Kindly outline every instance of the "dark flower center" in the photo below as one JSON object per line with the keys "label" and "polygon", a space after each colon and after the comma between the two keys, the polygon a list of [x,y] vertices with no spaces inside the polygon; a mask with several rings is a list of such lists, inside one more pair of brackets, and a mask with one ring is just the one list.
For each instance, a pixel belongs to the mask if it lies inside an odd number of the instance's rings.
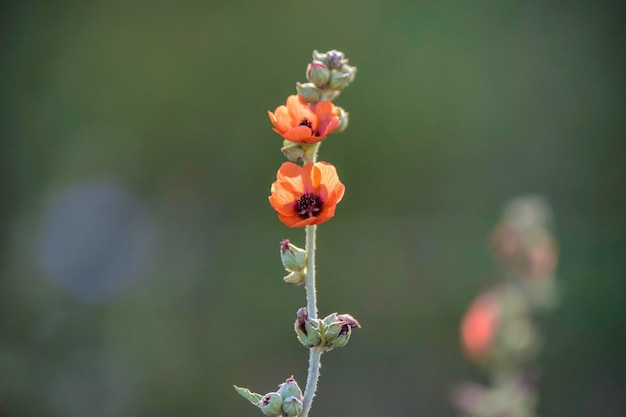
{"label": "dark flower center", "polygon": [[322,208],[323,202],[320,198],[311,193],[304,193],[296,203],[295,209],[301,218],[305,219],[319,215]]}
{"label": "dark flower center", "polygon": [[299,126],[306,126],[312,129],[312,122],[307,119],[308,118],[304,118],[300,121]]}

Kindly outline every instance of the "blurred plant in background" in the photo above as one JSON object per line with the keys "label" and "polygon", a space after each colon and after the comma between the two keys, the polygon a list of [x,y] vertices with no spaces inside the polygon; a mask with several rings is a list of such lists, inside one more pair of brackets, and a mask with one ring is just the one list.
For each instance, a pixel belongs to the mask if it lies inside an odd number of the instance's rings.
{"label": "blurred plant in background", "polygon": [[540,370],[536,363],[543,340],[535,320],[536,313],[555,307],[556,295],[554,275],[558,259],[558,247],[549,230],[552,222],[551,210],[545,201],[533,195],[514,199],[505,209],[502,221],[494,230],[492,238],[493,250],[498,261],[500,282],[480,294],[471,304],[461,324],[461,342],[467,357],[481,367],[488,379],[488,386],[468,384],[459,388],[455,395],[455,403],[468,417],[534,417],[538,398],[537,384]]}

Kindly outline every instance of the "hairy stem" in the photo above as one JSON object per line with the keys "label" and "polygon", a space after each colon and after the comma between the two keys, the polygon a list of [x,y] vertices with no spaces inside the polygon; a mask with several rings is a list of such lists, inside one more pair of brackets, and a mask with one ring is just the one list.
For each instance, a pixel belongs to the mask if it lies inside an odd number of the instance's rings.
{"label": "hairy stem", "polygon": [[[311,319],[317,319],[317,305],[315,267],[316,235],[317,225],[309,225],[305,227],[306,240],[306,244],[305,248],[307,256],[307,272],[304,283],[305,287],[308,313]],[[308,375],[305,390],[303,397],[303,413],[298,417],[307,417],[312,404],[317,387],[321,365],[321,356],[322,352],[321,348],[314,347],[310,349]],[[310,160],[304,162],[316,162],[321,141],[314,146]]]}
{"label": "hairy stem", "polygon": [[306,245],[305,249],[307,254],[307,273],[305,279],[305,287],[307,303],[307,310],[311,319],[317,319],[317,313],[316,287],[315,276],[315,260],[316,238],[316,231],[317,225],[310,225],[305,227],[306,239]]}
{"label": "hairy stem", "polygon": [[305,392],[303,398],[303,409],[302,414],[298,417],[307,417],[312,405],[313,400],[317,387],[321,365],[321,360],[322,350],[318,347],[310,348],[309,366]]}

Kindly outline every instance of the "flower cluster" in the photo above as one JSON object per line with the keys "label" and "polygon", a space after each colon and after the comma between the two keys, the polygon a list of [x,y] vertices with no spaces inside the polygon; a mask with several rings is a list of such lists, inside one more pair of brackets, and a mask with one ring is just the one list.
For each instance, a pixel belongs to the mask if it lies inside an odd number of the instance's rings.
{"label": "flower cluster", "polygon": [[283,140],[281,150],[287,159],[278,170],[270,191],[269,202],[281,222],[290,228],[306,228],[306,249],[301,249],[286,239],[281,242],[280,249],[282,263],[288,274],[283,278],[285,282],[294,285],[304,284],[308,306],[298,310],[294,328],[298,339],[302,345],[310,349],[309,370],[305,392],[301,392],[292,376],[276,391],[263,395],[252,392],[246,388],[235,387],[237,392],[259,408],[266,415],[276,417],[307,417],[315,394],[322,353],[347,345],[353,328],[360,328],[360,323],[350,315],[333,313],[322,319],[317,319],[317,312],[314,262],[316,227],[334,217],[337,204],[343,199],[345,188],[339,178],[336,168],[330,163],[316,161],[321,143],[331,134],[344,131],[348,125],[349,113],[331,102],[355,79],[356,68],[349,65],[343,53],[333,50],[325,53],[313,52],[313,59],[306,68],[307,84],[296,83],[297,94],[287,97],[285,104],[268,113],[273,129]]}
{"label": "flower cluster", "polygon": [[532,195],[513,200],[505,209],[503,219],[495,229],[492,238],[494,254],[503,268],[504,280],[478,296],[471,304],[461,324],[461,340],[463,349],[469,359],[481,366],[491,381],[491,386],[485,387],[475,384],[468,384],[458,390],[455,401],[465,415],[474,417],[533,416],[537,398],[535,386],[537,370],[534,363],[542,342],[539,331],[533,320],[534,312],[555,305],[555,284],[554,275],[558,260],[557,244],[549,231],[551,216],[550,209],[544,201]]}
{"label": "flower cluster", "polygon": [[[329,134],[343,131],[347,127],[349,114],[331,102],[355,79],[356,68],[349,65],[343,53],[333,50],[325,53],[313,52],[313,61],[307,66],[306,75],[309,82],[304,84],[297,83],[296,88],[299,94],[289,96],[285,104],[277,107],[274,112],[268,111],[269,118],[273,126],[273,130],[283,138],[282,151],[291,163],[284,163],[277,172],[277,181],[272,184],[269,201],[283,223],[289,227],[301,227],[325,222],[334,216],[336,204],[342,199],[345,188],[340,181],[334,166],[326,162],[317,162],[317,154],[321,141],[325,140]],[[302,167],[295,163],[303,163]]]}

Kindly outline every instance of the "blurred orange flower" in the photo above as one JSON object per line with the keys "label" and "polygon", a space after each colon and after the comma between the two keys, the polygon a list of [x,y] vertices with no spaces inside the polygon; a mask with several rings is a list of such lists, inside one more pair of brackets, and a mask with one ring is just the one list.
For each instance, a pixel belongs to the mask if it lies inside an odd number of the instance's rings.
{"label": "blurred orange flower", "polygon": [[486,293],[481,295],[473,301],[463,319],[461,326],[461,336],[463,348],[470,359],[479,360],[485,357],[489,352],[500,318],[500,313],[497,298],[492,294]]}
{"label": "blurred orange flower", "polygon": [[337,203],[339,203],[344,195],[345,187],[340,181],[334,166],[326,162],[308,163],[301,167],[293,162],[284,162],[277,173],[277,180],[272,184],[269,199],[271,205],[278,214],[281,221],[289,227],[301,227],[314,224],[321,224],[334,216]]}
{"label": "blurred orange flower", "polygon": [[299,143],[314,143],[322,140],[340,124],[340,120],[335,107],[330,101],[322,101],[312,104],[308,103],[297,95],[292,95],[287,98],[286,105],[282,105],[276,108],[274,113],[267,111],[276,132],[288,141]]}

